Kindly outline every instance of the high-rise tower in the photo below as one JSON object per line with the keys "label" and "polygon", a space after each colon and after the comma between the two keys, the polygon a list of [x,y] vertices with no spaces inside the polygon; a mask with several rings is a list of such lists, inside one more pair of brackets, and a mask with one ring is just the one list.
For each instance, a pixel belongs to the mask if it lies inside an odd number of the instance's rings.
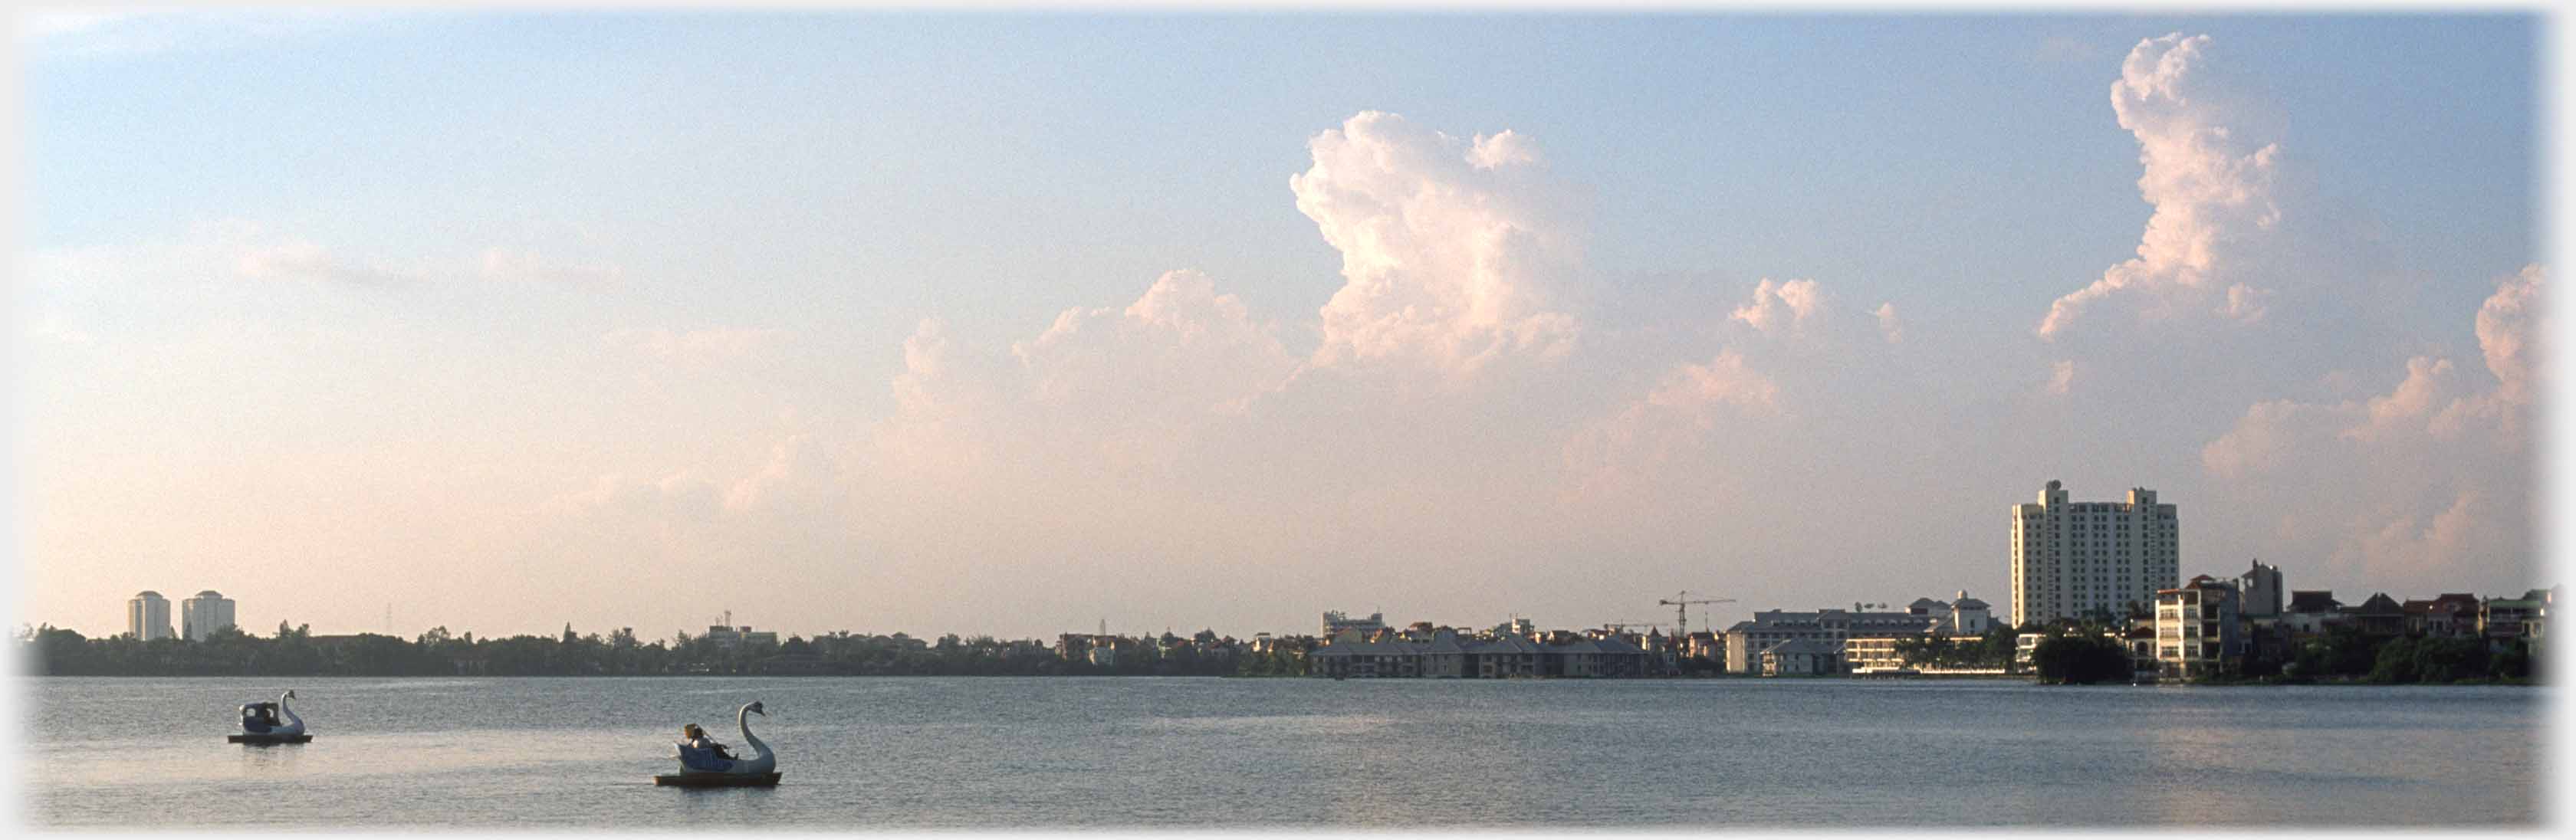
{"label": "high-rise tower", "polygon": [[206,641],[216,630],[235,626],[235,602],[212,590],[206,590],[181,603],[182,611],[182,631],[186,639],[193,641]]}
{"label": "high-rise tower", "polygon": [[2158,590],[2178,586],[2178,526],[2175,505],[2158,503],[2154,490],[2133,488],[2126,502],[2072,502],[2059,481],[2050,480],[2034,503],[2011,508],[2011,610],[2016,626],[2095,616],[2118,619],[2133,609],[2152,609]]}
{"label": "high-rise tower", "polygon": [[164,639],[174,637],[171,624],[170,602],[155,591],[146,590],[139,593],[128,601],[128,633],[140,640]]}

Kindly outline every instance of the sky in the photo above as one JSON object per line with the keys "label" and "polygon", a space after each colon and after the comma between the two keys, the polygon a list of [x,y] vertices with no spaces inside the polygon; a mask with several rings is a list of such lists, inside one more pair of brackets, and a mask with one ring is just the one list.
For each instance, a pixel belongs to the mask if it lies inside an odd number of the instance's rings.
{"label": "sky", "polygon": [[1671,619],[1660,598],[1733,598],[1689,619],[1720,627],[1752,612],[1970,595],[2007,605],[2009,509],[2059,479],[2083,502],[2150,488],[2179,509],[2184,576],[2280,565],[2291,589],[2504,595],[2547,584],[2537,470],[2549,276],[2541,206],[2544,20],[2530,15],[1213,15],[263,12],[37,14],[18,18],[20,243],[11,291],[18,622],[116,634],[133,593],[222,591],[254,633],[291,621],[319,632],[698,632],[723,618],[772,630],[1047,637],[1064,632],[1313,632],[1324,609],[1482,627],[1519,615],[1556,628]]}

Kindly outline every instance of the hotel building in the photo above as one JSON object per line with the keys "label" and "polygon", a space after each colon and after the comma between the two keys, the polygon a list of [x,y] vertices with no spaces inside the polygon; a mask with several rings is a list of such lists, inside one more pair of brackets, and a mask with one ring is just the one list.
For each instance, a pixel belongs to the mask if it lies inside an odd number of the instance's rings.
{"label": "hotel building", "polygon": [[2178,529],[2175,505],[2157,503],[2154,490],[2132,488],[2126,502],[2072,502],[2059,481],[2048,481],[2036,504],[2020,504],[2011,508],[2011,606],[2013,622],[2019,627],[2090,616],[2120,618],[2133,608],[2142,610],[2155,603],[2158,592],[2178,584]]}

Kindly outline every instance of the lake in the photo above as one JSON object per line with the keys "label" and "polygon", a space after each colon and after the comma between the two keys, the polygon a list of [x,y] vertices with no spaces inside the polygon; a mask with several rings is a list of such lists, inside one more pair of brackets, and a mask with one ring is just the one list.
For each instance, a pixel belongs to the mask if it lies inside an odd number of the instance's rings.
{"label": "lake", "polygon": [[[18,678],[19,697],[38,724],[21,757],[23,817],[43,827],[589,827],[670,830],[754,825],[802,829],[1129,827],[1815,827],[2484,826],[2537,824],[2549,687],[2046,687],[2011,681],[1754,680],[1501,681],[1077,678],[694,678],[446,679]],[[751,726],[779,754],[779,788],[691,790],[655,787],[681,723],[697,722],[738,748],[733,709],[757,698],[770,713]],[[289,686],[315,740],[299,747],[227,745],[239,704],[270,699]]]}

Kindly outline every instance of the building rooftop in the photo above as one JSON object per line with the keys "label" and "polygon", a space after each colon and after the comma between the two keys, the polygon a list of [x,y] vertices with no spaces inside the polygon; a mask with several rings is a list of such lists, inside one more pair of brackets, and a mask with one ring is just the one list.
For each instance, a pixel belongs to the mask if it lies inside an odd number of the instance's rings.
{"label": "building rooftop", "polygon": [[2385,593],[2375,593],[2359,606],[2348,608],[2346,612],[2359,615],[2402,615],[2405,611],[2404,607]]}
{"label": "building rooftop", "polygon": [[2335,612],[2340,609],[2340,603],[2333,598],[2330,591],[2294,591],[2286,611],[2297,613],[2324,613]]}

